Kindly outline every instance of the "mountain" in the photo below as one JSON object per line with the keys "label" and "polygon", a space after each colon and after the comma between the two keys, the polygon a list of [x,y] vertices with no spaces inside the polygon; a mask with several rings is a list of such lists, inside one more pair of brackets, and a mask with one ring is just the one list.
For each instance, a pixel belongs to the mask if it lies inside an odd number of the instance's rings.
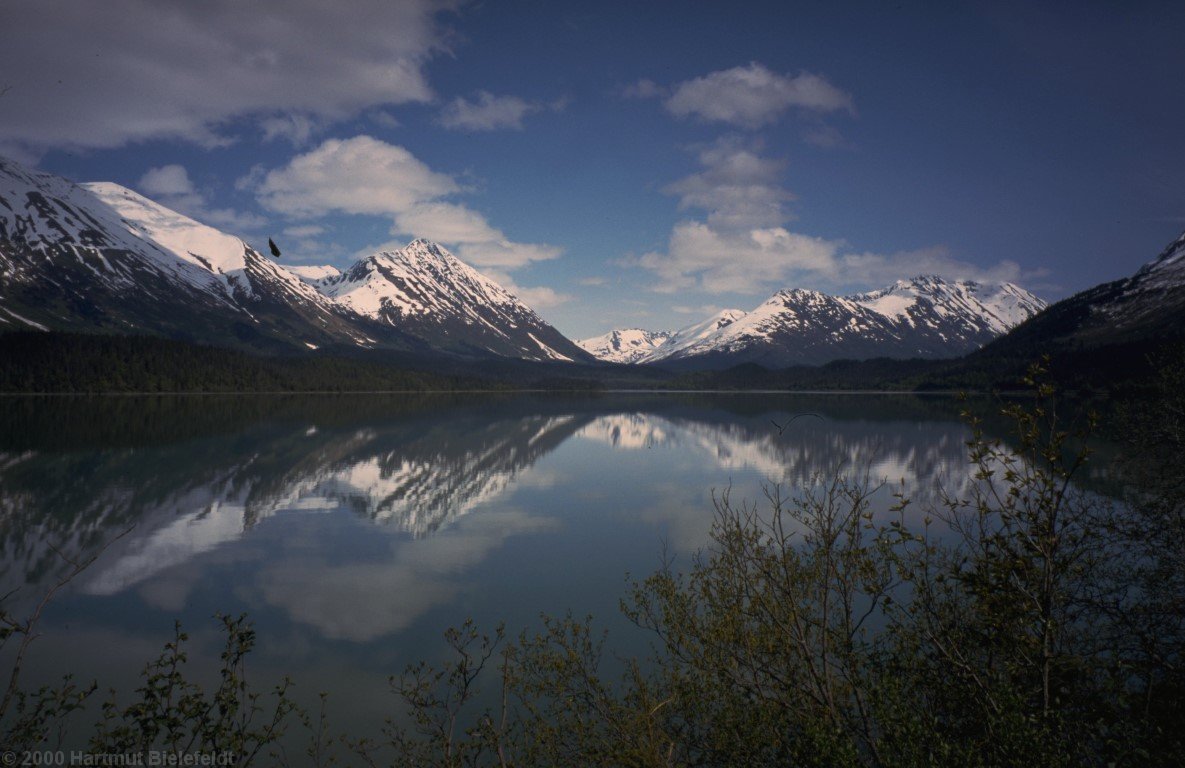
{"label": "mountain", "polygon": [[332,267],[290,267],[276,263],[240,239],[186,217],[115,183],[77,184],[0,158],[0,330],[51,330],[159,335],[182,340],[276,351],[316,349],[325,346],[375,348],[424,353],[438,351],[481,356],[495,355],[536,360],[590,360],[589,356],[513,296],[436,245],[418,239],[400,251],[370,255],[342,273]]}
{"label": "mountain", "polygon": [[659,360],[676,355],[687,349],[700,343],[736,322],[746,317],[747,313],[737,309],[725,309],[698,323],[683,327],[674,333],[668,343],[659,350],[652,360]]}
{"label": "mountain", "polygon": [[676,331],[650,331],[642,329],[619,329],[599,336],[577,341],[578,345],[599,359],[619,363],[640,363],[651,362],[671,355],[702,340],[711,334],[745,316],[744,311],[726,308],[704,321],[687,326]]}
{"label": "mountain", "polygon": [[494,355],[536,360],[589,361],[587,353],[548,324],[520,300],[436,244],[420,239],[399,250],[377,253],[360,260],[344,272],[309,282],[337,305],[363,317],[410,334],[438,349],[481,355]]}
{"label": "mountain", "polygon": [[[1099,356],[1097,350],[1113,348],[1118,355],[1137,358],[1132,364],[1142,364],[1149,350],[1185,341],[1185,232],[1131,276],[1097,286],[1060,301],[987,346],[972,358],[981,360],[998,357],[1033,358],[1043,353]],[[1112,357],[1108,362],[1122,366],[1121,357]]]}
{"label": "mountain", "polygon": [[600,360],[618,363],[635,363],[647,361],[656,351],[664,346],[675,334],[667,331],[651,331],[632,328],[615,330],[603,335],[576,341],[577,345]]}
{"label": "mountain", "polygon": [[838,297],[804,289],[782,290],[749,313],[729,310],[677,333],[642,360],[678,369],[704,369],[723,368],[744,363],[756,363],[771,369],[796,365],[819,365],[838,359],[955,357],[973,351],[1043,309],[1045,302],[1011,283],[985,284],[968,281],[949,281],[933,275],[899,281],[879,291]]}

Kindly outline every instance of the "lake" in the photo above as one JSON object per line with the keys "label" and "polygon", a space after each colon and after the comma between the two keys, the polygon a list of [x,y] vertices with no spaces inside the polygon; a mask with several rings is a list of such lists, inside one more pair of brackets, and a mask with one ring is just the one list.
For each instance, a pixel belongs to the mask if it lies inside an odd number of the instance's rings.
{"label": "lake", "polygon": [[[760,501],[769,483],[801,484],[820,473],[859,472],[903,486],[921,508],[943,488],[956,495],[970,482],[965,443],[970,436],[955,398],[901,395],[705,394],[613,394],[594,395],[468,395],[446,394],[279,396],[0,397],[0,500],[4,591],[9,612],[26,616],[65,567],[56,550],[76,558],[110,545],[46,610],[22,682],[51,681],[66,673],[131,692],[141,668],[170,639],[175,618],[189,631],[195,667],[209,670],[222,638],[214,614],[250,614],[260,643],[249,664],[251,680],[263,689],[289,673],[303,702],[328,690],[335,724],[356,733],[374,732],[395,703],[385,681],[411,662],[440,656],[443,630],[472,616],[485,629],[504,621],[510,633],[538,625],[539,613],[591,615],[614,634],[614,648],[643,652],[645,640],[618,615],[628,575],[644,577],[668,557],[684,568],[709,539],[714,495],[730,488],[732,500]],[[882,513],[893,501],[887,488],[877,495]],[[990,414],[990,402],[974,401],[973,408]]]}

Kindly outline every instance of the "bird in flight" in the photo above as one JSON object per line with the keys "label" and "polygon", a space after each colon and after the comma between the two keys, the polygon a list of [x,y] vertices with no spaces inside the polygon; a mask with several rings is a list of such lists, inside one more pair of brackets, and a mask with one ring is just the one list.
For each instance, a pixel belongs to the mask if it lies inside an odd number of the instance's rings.
{"label": "bird in flight", "polygon": [[278,258],[281,256],[281,252],[279,248],[269,236],[268,242],[271,253],[273,257]]}
{"label": "bird in flight", "polygon": [[778,424],[775,420],[770,419],[771,424],[777,428],[779,436],[796,420],[800,418],[809,416],[824,420],[824,417],[816,413],[809,412],[793,415],[785,424]]}

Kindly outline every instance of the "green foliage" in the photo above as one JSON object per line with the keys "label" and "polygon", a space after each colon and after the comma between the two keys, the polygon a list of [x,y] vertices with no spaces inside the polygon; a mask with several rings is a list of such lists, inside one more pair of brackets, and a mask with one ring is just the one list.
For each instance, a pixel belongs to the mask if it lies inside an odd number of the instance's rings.
{"label": "green foliage", "polygon": [[136,691],[137,698],[127,705],[119,706],[114,690],[103,706],[103,714],[90,743],[93,753],[139,755],[145,760],[150,750],[165,750],[171,753],[202,753],[210,755],[233,755],[233,765],[250,765],[264,747],[275,742],[283,735],[286,721],[295,708],[288,696],[290,684],[286,679],[272,689],[269,702],[265,707],[263,695],[251,689],[245,676],[245,661],[256,640],[255,631],[247,624],[245,616],[234,618],[221,616],[220,621],[226,634],[226,643],[221,655],[217,687],[208,692],[186,676],[185,669],[189,657],[183,647],[189,637],[176,625],[173,640],[166,644],[161,655],[146,666],[142,674],[143,684]]}

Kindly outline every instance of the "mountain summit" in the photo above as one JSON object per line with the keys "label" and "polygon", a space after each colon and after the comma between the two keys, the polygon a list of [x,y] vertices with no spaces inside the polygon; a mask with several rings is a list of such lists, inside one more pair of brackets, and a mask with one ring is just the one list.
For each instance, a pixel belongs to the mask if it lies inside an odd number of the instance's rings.
{"label": "mountain summit", "polygon": [[529,359],[586,360],[588,355],[542,319],[526,304],[437,244],[424,239],[417,239],[401,250],[377,252],[357,262],[343,273],[311,282],[338,305],[364,317],[401,329],[439,348],[459,347],[463,351]]}

